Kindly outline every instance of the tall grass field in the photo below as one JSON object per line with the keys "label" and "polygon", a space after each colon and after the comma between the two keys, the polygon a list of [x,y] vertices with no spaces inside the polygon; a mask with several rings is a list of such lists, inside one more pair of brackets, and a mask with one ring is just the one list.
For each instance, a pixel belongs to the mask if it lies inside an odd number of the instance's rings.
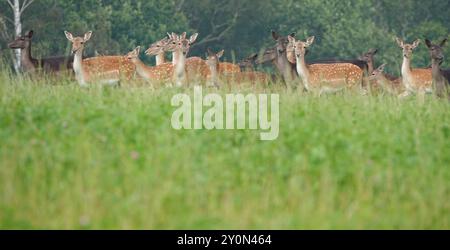
{"label": "tall grass field", "polygon": [[403,100],[387,95],[362,96],[354,93],[342,93],[316,96],[289,90],[276,84],[267,88],[236,87],[221,90],[203,89],[221,94],[243,92],[271,92],[280,94],[280,134],[276,141],[260,141],[258,130],[173,130],[170,121],[175,108],[170,103],[172,96],[181,92],[192,93],[192,88],[152,88],[145,86],[97,87],[79,88],[75,81],[46,79],[32,80],[15,76],[5,71],[0,74],[0,228],[5,229],[450,229],[450,103],[430,96],[421,101],[414,97]]}

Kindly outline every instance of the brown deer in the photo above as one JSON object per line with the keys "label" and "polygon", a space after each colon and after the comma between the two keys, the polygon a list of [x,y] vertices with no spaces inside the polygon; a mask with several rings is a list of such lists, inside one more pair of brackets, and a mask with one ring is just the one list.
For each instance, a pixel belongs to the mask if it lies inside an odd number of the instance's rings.
{"label": "brown deer", "polygon": [[[272,36],[276,43],[275,52],[273,57],[272,62],[280,73],[285,83],[289,87],[295,87],[295,81],[298,77],[294,64],[290,63],[287,57],[287,47],[289,43],[289,40],[287,36],[281,36],[276,32],[272,30]],[[291,33],[289,36],[293,37],[296,33]],[[270,58],[269,54],[266,58]]]}
{"label": "brown deer", "polygon": [[[191,80],[202,76],[198,74],[202,70],[197,70],[201,65],[203,60],[196,62],[198,63],[190,64],[196,69],[192,70],[186,69],[186,59],[191,45],[197,39],[198,33],[193,34],[188,40],[186,37],[186,32],[179,35],[172,33],[170,39],[171,41],[168,46],[167,49],[173,53],[173,59],[174,73],[173,71],[174,76],[173,78],[176,86],[180,86],[187,85]],[[188,71],[190,75],[188,79]]]}
{"label": "brown deer", "polygon": [[165,56],[165,49],[169,42],[170,42],[168,37],[166,37],[150,45],[148,49],[145,52],[146,55],[151,56],[155,56],[156,60],[156,66],[166,63]]}
{"label": "brown deer", "polygon": [[314,41],[314,36],[308,38],[305,42],[298,40],[291,36],[287,37],[294,45],[296,60],[296,67],[298,74],[302,80],[304,86],[307,91],[314,91],[319,90],[319,94],[326,92],[332,92],[357,85],[361,85],[363,76],[363,71],[357,66],[353,64],[347,63],[314,64],[307,65],[305,61],[305,56],[306,50]]}
{"label": "brown deer", "polygon": [[447,96],[450,99],[449,85],[450,81],[450,69],[443,70],[439,67],[443,62],[444,58],[444,54],[442,48],[446,43],[447,39],[442,40],[439,45],[433,44],[430,40],[426,39],[425,42],[427,47],[428,47],[432,62],[432,73],[433,89],[438,97],[443,97]]}
{"label": "brown deer", "polygon": [[[186,66],[188,71],[194,70],[203,77],[207,77],[210,73],[205,70],[208,68],[205,61],[199,57],[189,57],[186,61]],[[221,62],[220,73],[234,73],[239,72],[241,71],[239,65],[236,65],[231,63],[225,62]],[[169,39],[173,40],[173,36],[174,37],[178,35],[172,32],[172,34],[168,34]],[[175,64],[177,59],[173,54],[172,60],[173,64]],[[169,46],[170,48],[170,43]],[[205,67],[206,64],[206,69]]]}
{"label": "brown deer", "polygon": [[17,38],[13,41],[8,44],[9,48],[14,49],[21,49],[21,72],[26,73],[32,72],[41,69],[46,73],[63,71],[67,70],[71,71],[73,66],[73,57],[54,57],[38,59],[33,58],[31,52],[32,42],[32,38],[34,33],[32,29],[24,35]]}
{"label": "brown deer", "polygon": [[72,53],[75,54],[73,67],[78,84],[85,87],[89,83],[95,82],[97,81],[103,83],[113,84],[120,83],[121,78],[131,79],[135,72],[135,66],[124,56],[105,56],[89,58],[83,60],[82,56],[85,44],[91,37],[92,31],[85,33],[83,37],[75,37],[69,32],[65,31],[66,38],[72,43]]}
{"label": "brown deer", "polygon": [[140,46],[139,46],[125,56],[130,62],[134,64],[136,68],[136,72],[139,76],[147,81],[152,82],[170,82],[173,76],[174,68],[171,63],[164,63],[153,67],[145,65],[139,58],[140,50]]}
{"label": "brown deer", "polygon": [[402,84],[402,80],[401,78],[391,79],[389,76],[388,78],[384,72],[384,69],[386,64],[383,64],[374,70],[372,72],[368,79],[374,89],[376,89],[380,88],[390,94],[394,94],[397,95],[405,90]]}
{"label": "brown deer", "polygon": [[237,72],[232,74],[228,73],[224,73],[224,72],[220,70],[221,65],[219,59],[223,56],[224,50],[222,50],[217,53],[212,52],[209,48],[207,49],[208,55],[206,61],[209,67],[211,73],[208,79],[208,83],[213,86],[220,87],[220,80],[224,80],[228,84],[238,83],[238,84],[246,82],[254,84],[257,83],[262,83],[267,84],[269,80],[269,76],[267,74],[260,72],[253,72],[249,71],[245,72]]}
{"label": "brown deer", "polygon": [[411,69],[411,59],[413,50],[420,44],[420,40],[413,41],[413,44],[409,44],[405,43],[402,39],[396,37],[396,41],[399,47],[402,48],[403,54],[403,59],[401,71],[402,77],[402,83],[406,90],[398,97],[404,97],[408,96],[412,93],[418,93],[416,92],[425,93],[430,93],[432,90],[432,74],[431,69],[419,68]]}

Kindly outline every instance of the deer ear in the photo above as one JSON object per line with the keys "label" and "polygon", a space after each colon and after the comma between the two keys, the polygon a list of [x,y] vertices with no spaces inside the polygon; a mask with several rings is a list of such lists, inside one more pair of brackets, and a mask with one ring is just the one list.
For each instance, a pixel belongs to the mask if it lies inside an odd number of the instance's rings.
{"label": "deer ear", "polygon": [[27,37],[32,38],[33,36],[33,32],[34,34],[33,30],[32,30],[28,31],[28,33],[26,35]]}
{"label": "deer ear", "polygon": [[278,40],[279,36],[279,34],[275,31],[273,30],[271,31],[273,39]]}
{"label": "deer ear", "polygon": [[186,39],[186,37],[187,33],[185,32],[184,31],[181,35],[181,39]]}
{"label": "deer ear", "polygon": [[397,37],[395,39],[399,47],[403,48],[404,47],[404,43],[403,40]]}
{"label": "deer ear", "polygon": [[87,31],[89,32],[85,33],[84,38],[85,43],[87,41],[91,38],[92,32],[93,31]]}
{"label": "deer ear", "polygon": [[383,72],[386,65],[386,63],[385,63],[381,65],[377,68],[377,71]]}
{"label": "deer ear", "polygon": [[289,42],[294,43],[295,43],[295,38],[293,36],[289,35],[288,34],[288,38]]}
{"label": "deer ear", "polygon": [[431,41],[429,39],[425,39],[425,43],[428,48],[430,48],[432,45]]}
{"label": "deer ear", "polygon": [[221,58],[223,56],[224,52],[224,50],[219,51],[216,55],[218,57],[216,58]]}
{"label": "deer ear", "polygon": [[312,37],[307,38],[306,45],[306,47],[310,46],[314,41],[315,40],[315,36],[310,36]]}
{"label": "deer ear", "polygon": [[448,39],[446,38],[442,40],[440,44],[440,47],[442,47],[446,45]]}
{"label": "deer ear", "polygon": [[292,33],[288,36],[295,37],[296,33],[294,32]]}
{"label": "deer ear", "polygon": [[198,33],[194,33],[189,39],[189,43],[191,44],[195,42],[198,36]]}
{"label": "deer ear", "polygon": [[66,31],[64,31],[66,38],[70,41],[74,40],[73,39],[73,36],[70,32]]}
{"label": "deer ear", "polygon": [[139,46],[138,45],[135,49],[136,56],[137,55],[141,54],[140,53],[140,51],[141,47]]}
{"label": "deer ear", "polygon": [[213,51],[212,53],[212,51],[208,46],[207,51],[208,55],[210,56],[214,56],[215,55]]}
{"label": "deer ear", "polygon": [[377,54],[378,50],[379,49],[371,49],[370,48],[369,53],[373,55]]}
{"label": "deer ear", "polygon": [[417,47],[420,43],[420,40],[418,39],[414,41],[412,45],[412,47],[413,49]]}

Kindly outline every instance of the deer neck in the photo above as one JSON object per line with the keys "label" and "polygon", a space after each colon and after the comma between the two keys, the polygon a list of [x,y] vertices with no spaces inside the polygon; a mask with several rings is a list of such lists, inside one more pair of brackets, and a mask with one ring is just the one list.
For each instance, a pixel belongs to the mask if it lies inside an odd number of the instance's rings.
{"label": "deer neck", "polygon": [[210,74],[209,77],[211,79],[209,79],[212,84],[213,85],[217,85],[218,81],[218,69],[219,65],[218,63],[214,65],[209,65]]}
{"label": "deer neck", "polygon": [[139,58],[136,58],[132,60],[132,62],[136,67],[136,71],[139,76],[147,80],[151,80],[152,78],[150,72],[151,67],[148,66],[143,63]]}
{"label": "deer neck", "polygon": [[157,66],[165,63],[165,54],[166,53],[162,52],[156,55],[156,64]]}
{"label": "deer neck", "polygon": [[306,64],[304,55],[300,57],[296,57],[296,66],[297,72],[300,77],[301,78],[305,88],[307,89],[305,90],[310,90],[310,86],[309,82],[310,76],[310,72]]}
{"label": "deer neck", "polygon": [[85,75],[84,73],[82,61],[83,61],[82,56],[83,52],[82,48],[75,52],[73,64],[73,69],[75,73],[75,76],[80,85],[85,85],[86,83]]}
{"label": "deer neck", "polygon": [[35,59],[32,58],[31,53],[31,40],[26,48],[21,49],[21,66],[25,72],[30,71],[35,69]]}
{"label": "deer neck", "polygon": [[172,64],[175,66],[177,63],[178,58],[177,57],[177,52],[175,51],[173,52],[172,53]]}
{"label": "deer neck", "polygon": [[402,75],[403,83],[407,89],[411,89],[413,84],[413,78],[410,63],[411,62],[410,58],[403,56],[402,68],[401,71]]}
{"label": "deer neck", "polygon": [[367,64],[367,72],[368,70],[367,74],[369,75],[372,74],[373,70],[374,72],[373,62],[366,62]]}
{"label": "deer neck", "polygon": [[176,63],[174,65],[174,78],[176,85],[181,86],[183,85],[183,83],[186,79],[186,75],[185,66],[186,58],[181,51],[175,51],[174,54],[174,58],[176,61]]}

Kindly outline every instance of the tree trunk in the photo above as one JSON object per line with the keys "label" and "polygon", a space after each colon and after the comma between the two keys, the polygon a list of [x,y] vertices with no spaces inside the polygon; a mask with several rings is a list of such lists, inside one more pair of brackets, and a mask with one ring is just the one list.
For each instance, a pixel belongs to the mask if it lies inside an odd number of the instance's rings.
{"label": "tree trunk", "polygon": [[[15,36],[17,37],[21,36],[22,32],[21,13],[19,0],[14,0],[13,11],[14,18]],[[15,60],[14,67],[17,73],[18,71],[19,73],[21,66],[21,51],[20,49],[16,49],[15,52]]]}

